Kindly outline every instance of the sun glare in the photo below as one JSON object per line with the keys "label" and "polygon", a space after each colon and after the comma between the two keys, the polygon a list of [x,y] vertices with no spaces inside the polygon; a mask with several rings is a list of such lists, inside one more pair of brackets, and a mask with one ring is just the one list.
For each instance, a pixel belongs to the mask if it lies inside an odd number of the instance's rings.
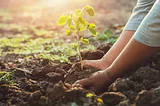
{"label": "sun glare", "polygon": [[67,3],[71,0],[44,0],[45,5],[49,6],[50,7],[63,7],[67,5]]}

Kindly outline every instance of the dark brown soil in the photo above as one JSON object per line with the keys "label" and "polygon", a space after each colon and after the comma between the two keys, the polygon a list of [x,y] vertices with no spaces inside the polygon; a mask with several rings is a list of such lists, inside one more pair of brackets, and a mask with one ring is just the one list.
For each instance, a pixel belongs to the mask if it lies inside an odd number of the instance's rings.
{"label": "dark brown soil", "polygon": [[[62,63],[55,61],[51,61],[47,59],[40,59],[35,57],[34,55],[27,59],[25,55],[20,55],[11,54],[0,58],[0,70],[11,71],[15,74],[13,75],[14,83],[9,82],[4,80],[0,80],[0,106],[38,106],[36,105],[43,106],[132,106],[159,106],[160,102],[160,69],[159,65],[160,61],[160,53],[154,56],[148,60],[137,70],[128,74],[122,78],[118,78],[106,91],[106,92],[100,95],[90,96],[92,97],[87,97],[86,94],[93,93],[80,87],[76,87],[74,88],[70,86],[76,81],[83,78],[88,77],[95,72],[99,70],[97,69],[86,66],[84,66],[82,70],[80,63],[76,62],[72,64]],[[82,53],[84,59],[98,59],[102,57],[109,49],[110,45],[104,45],[99,47],[97,51],[91,51]],[[33,73],[29,74],[23,71],[19,70],[15,70],[8,65],[11,64],[21,69],[25,69]],[[102,99],[104,104],[98,102],[98,98]]]}

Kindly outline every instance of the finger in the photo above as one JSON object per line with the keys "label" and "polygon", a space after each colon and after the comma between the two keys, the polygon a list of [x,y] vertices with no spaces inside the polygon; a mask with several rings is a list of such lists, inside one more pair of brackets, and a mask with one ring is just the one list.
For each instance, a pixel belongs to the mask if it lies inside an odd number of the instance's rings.
{"label": "finger", "polygon": [[91,79],[90,81],[87,77],[86,79],[79,80],[74,83],[73,86],[77,84],[78,84],[84,87],[84,88],[92,86],[92,84]]}
{"label": "finger", "polygon": [[84,87],[82,85],[78,84],[73,84],[72,87]]}

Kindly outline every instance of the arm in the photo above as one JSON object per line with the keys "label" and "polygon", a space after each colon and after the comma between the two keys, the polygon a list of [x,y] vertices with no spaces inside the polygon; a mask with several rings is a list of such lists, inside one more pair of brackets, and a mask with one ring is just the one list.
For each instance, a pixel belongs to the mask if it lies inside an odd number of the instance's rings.
{"label": "arm", "polygon": [[88,65],[101,69],[105,69],[111,65],[112,63],[124,48],[128,42],[134,34],[137,29],[141,23],[144,18],[148,13],[152,7],[154,3],[157,0],[138,0],[137,4],[133,10],[133,13],[130,18],[124,29],[124,30],[120,36],[120,38],[118,40],[107,53],[102,59],[98,60],[84,60],[83,63],[84,65]]}
{"label": "arm", "polygon": [[[151,56],[157,52],[159,51],[160,47],[160,37],[159,32],[160,34],[160,20],[159,22],[160,14],[160,1],[156,1],[151,10],[146,17],[145,17],[140,26],[137,30],[134,36],[128,44],[124,49],[122,52],[116,59],[111,66],[107,69],[109,71],[107,71],[110,77],[111,76],[112,78],[116,78],[120,76],[125,75],[123,74],[129,70],[129,68],[130,68],[135,66],[142,61]],[[111,70],[113,71],[110,71]]]}
{"label": "arm", "polygon": [[103,70],[104,69],[105,69],[112,64],[112,63],[120,53],[129,41],[133,35],[134,35],[135,31],[123,31],[120,37],[119,38],[109,51],[104,55],[102,59],[98,60],[85,60],[84,59],[83,64],[92,66]]}
{"label": "arm", "polygon": [[132,38],[130,42],[128,44],[116,59],[112,64],[112,65],[105,70],[110,78],[114,80],[117,78],[122,76],[127,72],[131,70],[132,70],[132,68],[136,67],[139,63],[143,61],[149,57],[153,55],[159,51],[160,47],[153,47],[145,45],[137,41],[133,38]]}
{"label": "arm", "polygon": [[110,50],[104,55],[102,59],[101,58],[102,63],[110,63],[106,65],[109,65],[107,66],[105,66],[104,64],[103,69],[105,69],[112,64],[113,62],[121,52],[132,37],[134,35],[135,31],[123,31],[120,37]]}

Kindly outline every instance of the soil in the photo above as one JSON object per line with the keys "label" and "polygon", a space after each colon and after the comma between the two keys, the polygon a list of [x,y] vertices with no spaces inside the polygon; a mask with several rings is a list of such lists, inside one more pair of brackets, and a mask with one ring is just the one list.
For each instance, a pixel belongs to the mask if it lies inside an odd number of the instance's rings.
{"label": "soil", "polygon": [[[147,60],[139,69],[127,74],[126,76],[117,79],[103,94],[97,95],[91,97],[87,97],[86,94],[93,92],[80,87],[73,87],[71,86],[75,81],[83,78],[88,77],[95,72],[99,70],[88,66],[84,66],[82,70],[80,63],[75,61],[73,64],[61,63],[57,61],[51,61],[47,59],[43,59],[37,58],[33,55],[27,60],[25,55],[20,55],[10,54],[0,58],[0,68],[7,71],[9,70],[14,73],[13,78],[15,83],[11,83],[8,81],[0,80],[0,106],[38,106],[36,105],[43,106],[102,106],[102,102],[99,102],[97,98],[101,98],[103,101],[103,106],[159,106],[160,102],[160,53]],[[111,46],[109,43],[97,48],[97,51],[90,51],[82,53],[84,59],[99,59],[108,51]],[[23,71],[9,67],[9,63],[21,69],[29,70],[32,74]],[[100,55],[95,55],[97,53]]]}

